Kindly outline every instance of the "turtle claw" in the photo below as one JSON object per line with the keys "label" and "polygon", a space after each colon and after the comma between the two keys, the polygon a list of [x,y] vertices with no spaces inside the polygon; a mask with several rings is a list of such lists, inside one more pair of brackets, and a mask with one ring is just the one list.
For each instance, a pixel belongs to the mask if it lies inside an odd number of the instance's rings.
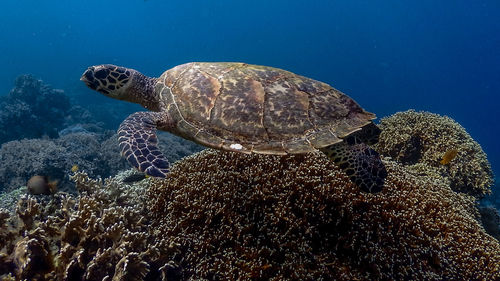
{"label": "turtle claw", "polygon": [[166,177],[166,173],[168,173],[168,169],[163,169],[161,170],[152,166],[148,168],[144,171],[148,176],[155,177],[164,178]]}
{"label": "turtle claw", "polygon": [[118,130],[118,137],[121,153],[127,160],[130,164],[140,171],[145,173],[150,176],[155,177],[165,177],[169,170],[169,162],[161,152],[158,147],[158,141],[156,135],[156,120],[160,120],[157,112],[136,112],[125,119],[121,124]]}

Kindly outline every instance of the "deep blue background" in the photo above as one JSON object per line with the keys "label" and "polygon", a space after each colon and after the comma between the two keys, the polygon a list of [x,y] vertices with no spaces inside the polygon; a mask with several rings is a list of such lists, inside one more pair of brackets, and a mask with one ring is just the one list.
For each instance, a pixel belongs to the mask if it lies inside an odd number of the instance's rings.
{"label": "deep blue background", "polygon": [[[86,91],[78,79],[85,68],[92,64],[111,63],[132,67],[152,76],[157,76],[170,67],[189,61],[240,61],[279,67],[329,83],[353,97],[364,107],[381,117],[410,108],[448,115],[463,125],[488,154],[497,175],[500,170],[499,120],[500,66],[500,0],[480,1],[459,0],[451,1],[363,1],[359,0],[341,1],[325,0],[321,1],[265,0],[240,1],[104,0],[66,1],[44,0],[1,0],[0,9],[0,94],[8,93],[16,76],[30,72],[56,87]],[[95,93],[88,90],[88,99],[99,101]]]}

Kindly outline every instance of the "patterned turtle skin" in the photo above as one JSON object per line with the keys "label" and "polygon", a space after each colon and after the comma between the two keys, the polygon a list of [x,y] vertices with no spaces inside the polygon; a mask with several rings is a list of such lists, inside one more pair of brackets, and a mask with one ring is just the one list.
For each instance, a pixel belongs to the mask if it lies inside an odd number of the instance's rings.
{"label": "patterned turtle skin", "polygon": [[166,71],[158,78],[150,78],[132,69],[111,65],[90,66],[80,78],[91,88],[113,98],[139,103],[151,111],[134,113],[121,123],[118,133],[122,153],[133,166],[151,176],[164,177],[168,171],[169,163],[157,147],[156,129],[164,130],[211,148],[249,153],[275,154],[279,155],[311,152],[320,150],[337,163],[362,190],[370,192],[381,191],[386,175],[386,171],[377,153],[366,145],[376,142],[380,131],[371,121],[377,117],[362,108],[351,98],[327,84],[277,68],[239,63],[207,63],[195,62],[180,65]]}

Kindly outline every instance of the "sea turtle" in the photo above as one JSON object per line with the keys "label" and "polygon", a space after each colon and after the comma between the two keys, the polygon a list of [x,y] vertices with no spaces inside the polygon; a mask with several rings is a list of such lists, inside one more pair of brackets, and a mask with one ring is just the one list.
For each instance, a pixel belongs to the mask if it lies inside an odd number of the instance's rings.
{"label": "sea turtle", "polygon": [[278,155],[304,153],[320,150],[333,160],[363,191],[376,192],[381,191],[387,172],[378,154],[367,145],[377,142],[380,130],[373,124],[374,114],[367,112],[348,96],[324,83],[276,68],[240,63],[213,63],[193,62],[177,66],[166,71],[158,78],[150,78],[133,69],[107,64],[88,67],[81,78],[88,87],[112,98],[137,103],[151,111],[133,113],[123,121],[118,130],[119,143],[122,155],[137,169],[153,177],[165,177],[170,164],[159,150],[157,144],[156,129],[167,131],[205,146],[218,149],[248,153],[274,154]]}

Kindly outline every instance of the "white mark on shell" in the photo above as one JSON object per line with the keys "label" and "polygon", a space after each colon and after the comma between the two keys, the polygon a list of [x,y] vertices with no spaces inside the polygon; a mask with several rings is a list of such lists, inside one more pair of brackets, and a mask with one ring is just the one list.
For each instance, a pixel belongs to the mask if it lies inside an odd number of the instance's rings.
{"label": "white mark on shell", "polygon": [[230,147],[232,149],[240,150],[244,147],[240,144],[231,144]]}

